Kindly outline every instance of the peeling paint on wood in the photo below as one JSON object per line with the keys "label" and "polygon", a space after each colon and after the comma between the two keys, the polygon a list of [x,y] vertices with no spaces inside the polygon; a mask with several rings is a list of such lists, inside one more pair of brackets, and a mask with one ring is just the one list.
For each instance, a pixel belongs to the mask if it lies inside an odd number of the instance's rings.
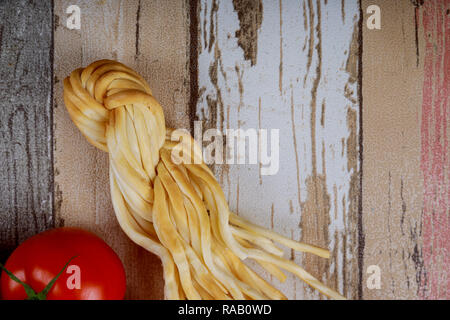
{"label": "peeling paint on wood", "polygon": [[[446,0],[340,0],[266,0],[122,1],[54,0],[54,9],[49,2],[7,0],[0,3],[0,93],[3,103],[0,113],[0,149],[4,165],[0,167],[0,262],[22,240],[45,229],[62,225],[80,226],[98,234],[111,245],[125,263],[128,281],[128,298],[145,299],[162,297],[162,275],[158,259],[129,241],[118,226],[110,203],[107,156],[90,146],[72,124],[62,103],[62,80],[71,70],[101,58],[117,59],[141,71],[164,107],[169,126],[194,130],[194,119],[203,120],[203,131],[214,127],[224,133],[226,129],[280,129],[280,171],[274,176],[261,175],[262,165],[214,165],[214,170],[234,211],[240,215],[292,238],[330,248],[332,257],[327,261],[286,250],[286,255],[349,298],[380,299],[448,299],[449,285],[448,136],[449,6]],[[320,299],[324,297],[290,275],[285,284],[274,283],[293,299]],[[82,12],[81,31],[65,28],[66,7],[72,4],[80,5]],[[379,5],[382,13],[382,30],[365,29],[367,5]],[[367,268],[370,264],[381,267],[382,285],[380,290],[371,290],[366,286]],[[31,5],[34,11],[29,15],[22,14]],[[52,28],[55,42],[52,49]],[[258,146],[263,136],[258,134]]]}
{"label": "peeling paint on wood", "polygon": [[[359,7],[357,1],[346,1],[343,10],[340,2],[308,1],[261,1],[261,18],[256,19],[250,11],[243,13],[236,9],[236,2],[204,0],[200,2],[199,24],[202,47],[198,60],[198,73],[199,97],[196,116],[204,122],[203,129],[213,128],[226,129],[249,128],[280,129],[280,170],[275,176],[261,176],[260,165],[216,165],[215,169],[233,210],[239,210],[239,214],[267,227],[273,227],[276,231],[294,238],[330,248],[334,258],[330,261],[313,261],[310,257],[297,254],[294,259],[314,274],[349,297],[356,297],[358,267],[357,258],[357,207],[359,190],[358,131],[359,114],[356,77],[345,70],[348,63],[357,70],[358,50],[349,51],[354,33],[358,34]],[[323,298],[291,275],[284,284],[276,284],[291,298]],[[238,30],[242,30],[242,21],[260,21],[260,26],[254,24],[253,30],[257,36],[252,38],[252,48],[257,48],[255,60],[249,59],[241,45]],[[345,10],[345,17],[340,13]]]}
{"label": "peeling paint on wood", "polygon": [[[263,15],[263,6],[261,0],[233,0],[234,9],[237,13],[239,21],[240,28],[235,32],[235,36],[238,40],[238,44],[244,52],[244,58],[251,61],[251,65],[256,65],[258,42],[258,33],[261,26]],[[213,9],[211,12],[217,8],[217,2],[213,0]],[[209,45],[212,46],[212,40]],[[213,32],[209,33],[213,35]]]}
{"label": "peeling paint on wood", "polygon": [[424,2],[422,17],[425,47],[424,54],[424,74],[421,131],[421,168],[424,180],[423,211],[422,221],[423,225],[423,254],[424,266],[427,276],[421,279],[420,297],[427,299],[450,299],[450,277],[449,273],[450,257],[450,222],[449,199],[450,194],[448,146],[449,138],[447,127],[449,119],[450,106],[448,98],[449,94],[450,72],[450,18],[449,13],[450,5],[449,1],[437,0]]}

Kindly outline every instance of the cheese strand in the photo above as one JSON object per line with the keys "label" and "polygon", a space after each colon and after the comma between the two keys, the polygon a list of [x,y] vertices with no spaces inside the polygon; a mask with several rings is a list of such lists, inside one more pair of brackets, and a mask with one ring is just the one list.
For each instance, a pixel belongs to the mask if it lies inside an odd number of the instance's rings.
{"label": "cheese strand", "polygon": [[99,60],[84,68],[75,69],[64,81],[64,101],[71,119],[90,143],[101,150],[109,153],[111,198],[117,219],[122,229],[132,241],[161,258],[165,283],[164,289],[165,299],[287,299],[284,295],[245,264],[244,259],[251,259],[282,282],[287,278],[281,270],[289,271],[330,298],[345,299],[342,295],[325,285],[292,261],[283,257],[284,252],[276,243],[297,251],[314,254],[324,258],[330,258],[328,250],[297,242],[266,229],[255,225],[230,212],[224,193],[210,169],[203,163],[201,149],[187,132],[166,128],[163,109],[154,97],[148,84],[137,72],[118,62],[109,60]]}

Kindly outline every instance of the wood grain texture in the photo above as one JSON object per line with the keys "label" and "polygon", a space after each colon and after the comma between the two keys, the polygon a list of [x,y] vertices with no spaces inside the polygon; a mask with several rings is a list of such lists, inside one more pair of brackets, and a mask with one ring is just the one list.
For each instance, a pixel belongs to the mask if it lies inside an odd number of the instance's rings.
{"label": "wood grain texture", "polygon": [[[201,0],[198,5],[198,81],[199,95],[195,114],[203,123],[203,132],[214,127],[224,134],[226,129],[280,129],[279,172],[274,175],[261,175],[261,164],[231,164],[215,165],[215,172],[227,196],[232,210],[254,222],[277,231],[292,238],[328,248],[333,252],[330,261],[286,251],[285,253],[317,277],[349,298],[358,297],[358,211],[360,187],[359,176],[359,162],[358,43],[359,6],[357,1],[239,1]],[[273,282],[291,299],[324,298],[291,275],[284,284]],[[259,134],[258,139],[260,147],[263,139]],[[243,133],[240,139],[246,139]],[[271,137],[270,131],[266,139]]]}
{"label": "wood grain texture", "polygon": [[382,29],[374,31],[363,29],[363,131],[364,142],[363,183],[363,223],[366,242],[364,253],[364,270],[371,265],[379,265],[382,273],[381,290],[369,290],[363,282],[364,299],[449,299],[449,221],[448,198],[449,194],[448,171],[448,125],[449,32],[448,1],[362,1],[362,8],[375,4],[380,6],[382,14]]}
{"label": "wood grain texture", "polygon": [[53,200],[53,178],[51,125],[52,121],[51,106],[52,42],[52,11],[51,2],[31,1],[8,1],[0,1],[0,162],[0,260],[6,259],[6,253],[25,239],[54,225],[52,212]]}
{"label": "wood grain texture", "polygon": [[[126,268],[128,286],[127,291],[127,298],[136,299],[157,299],[163,297],[162,271],[157,257],[133,244],[124,234],[116,221],[110,198],[107,155],[89,145],[71,121],[62,101],[62,80],[74,69],[88,64],[98,59],[107,58],[118,60],[135,69],[147,79],[155,96],[163,105],[168,125],[189,128],[189,119],[184,116],[188,113],[189,78],[188,69],[188,16],[185,1],[63,1],[57,0],[54,10],[58,23],[55,30],[55,99],[54,104],[55,134],[55,189],[57,200],[55,214],[66,225],[83,227],[94,232],[103,238],[118,253]],[[81,8],[81,30],[70,30],[65,27],[66,7],[75,3]]]}
{"label": "wood grain texture", "polygon": [[424,73],[423,98],[421,124],[421,168],[424,180],[423,201],[423,253],[424,267],[426,274],[421,283],[420,297],[426,299],[450,299],[450,216],[449,205],[450,195],[448,146],[449,138],[448,126],[450,109],[449,100],[450,66],[450,1],[425,1],[421,14],[423,26],[424,58]]}
{"label": "wood grain texture", "polygon": [[423,29],[420,17],[423,10],[409,1],[375,1],[363,0],[362,5],[363,9],[373,4],[377,5],[381,8],[382,16],[381,30],[371,30],[363,28],[363,124],[364,151],[363,158],[363,222],[365,238],[364,261],[364,273],[371,264],[381,267],[381,289],[368,289],[365,282],[369,274],[365,273],[363,285],[365,299],[416,299],[425,276],[422,239],[423,233],[422,219],[423,211],[423,176],[420,168],[421,158],[421,130],[420,125],[422,101],[423,68],[424,52]]}
{"label": "wood grain texture", "polygon": [[[328,261],[290,252],[285,254],[349,298],[380,299],[448,299],[450,282],[448,149],[449,17],[449,2],[445,0],[353,0],[337,1],[315,0],[184,0],[180,1],[148,0],[55,0],[53,9],[50,1],[0,1],[0,195],[0,262],[19,243],[35,233],[58,225],[79,226],[97,233],[118,253],[126,268],[128,283],[127,299],[162,299],[163,282],[159,259],[130,242],[117,225],[110,199],[107,155],[89,145],[72,123],[62,102],[62,80],[74,69],[101,58],[116,59],[134,68],[146,78],[164,109],[168,126],[194,130],[194,118],[202,121],[201,133],[214,127],[224,134],[226,129],[280,129],[279,172],[272,176],[261,175],[262,164],[215,164],[214,169],[233,210],[252,221],[290,237],[329,248],[333,257]],[[292,299],[319,299],[324,298],[291,275],[283,285],[257,269]],[[382,30],[366,29],[367,7],[374,4],[381,7]],[[76,4],[81,8],[81,30],[66,29],[66,7]],[[368,290],[366,270],[371,264],[381,267],[381,290]],[[264,136],[257,135],[259,147]]]}

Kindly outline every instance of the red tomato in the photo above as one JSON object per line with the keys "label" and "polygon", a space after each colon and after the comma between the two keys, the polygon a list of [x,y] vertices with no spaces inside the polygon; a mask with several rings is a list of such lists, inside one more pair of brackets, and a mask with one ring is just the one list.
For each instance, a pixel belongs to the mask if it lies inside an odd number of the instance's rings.
{"label": "red tomato", "polygon": [[[55,283],[47,296],[47,300],[100,300],[123,299],[126,288],[126,282],[124,268],[118,256],[105,242],[95,235],[82,229],[64,227],[47,231],[32,237],[21,244],[12,254],[4,266],[18,278],[33,288],[36,293],[41,292],[54,277],[62,270],[64,266],[72,257],[76,256],[69,264]],[[13,280],[3,271],[0,279],[1,297],[8,300],[21,300],[26,299],[27,295],[22,285]]]}

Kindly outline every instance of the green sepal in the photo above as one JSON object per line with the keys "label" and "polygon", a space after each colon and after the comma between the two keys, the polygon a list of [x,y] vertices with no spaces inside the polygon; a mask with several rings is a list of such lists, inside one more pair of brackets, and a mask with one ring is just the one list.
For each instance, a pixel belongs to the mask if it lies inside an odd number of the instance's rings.
{"label": "green sepal", "polygon": [[13,273],[8,270],[0,263],[0,268],[3,269],[10,278],[23,286],[25,291],[27,295],[28,296],[26,300],[46,300],[47,295],[57,280],[61,275],[67,267],[72,260],[78,256],[72,256],[67,262],[57,275],[53,278],[41,292],[37,293],[35,291],[33,288],[16,277]]}

